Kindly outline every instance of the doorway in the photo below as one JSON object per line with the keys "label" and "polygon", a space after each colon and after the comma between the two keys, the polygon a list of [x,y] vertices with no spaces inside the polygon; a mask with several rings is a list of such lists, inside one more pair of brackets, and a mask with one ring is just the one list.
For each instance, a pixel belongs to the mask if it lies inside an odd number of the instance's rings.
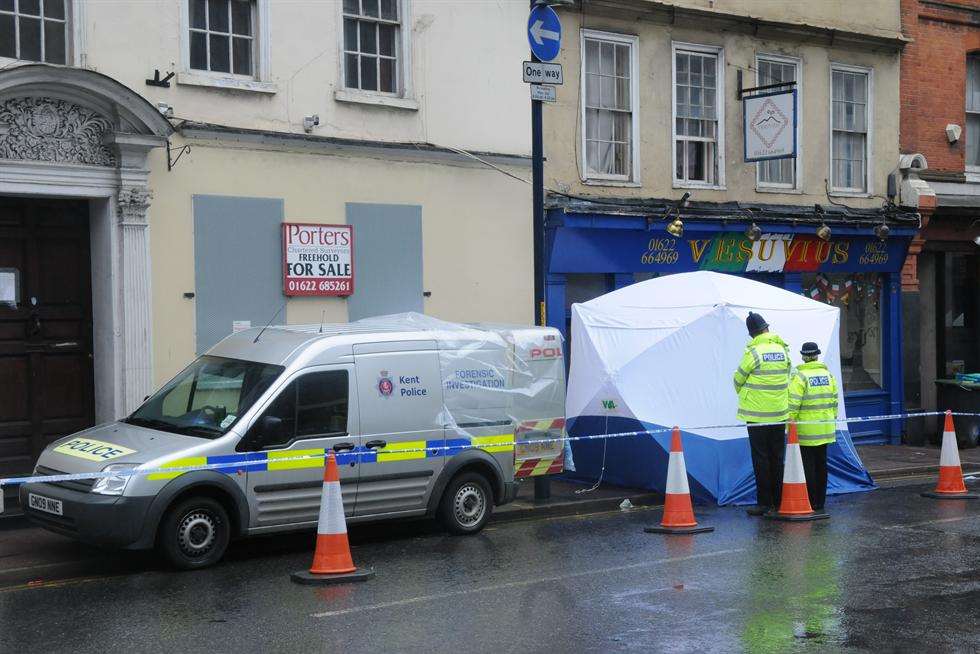
{"label": "doorway", "polygon": [[42,449],[54,440],[95,424],[94,396],[89,206],[86,201],[0,197],[0,390],[0,477],[30,472]]}

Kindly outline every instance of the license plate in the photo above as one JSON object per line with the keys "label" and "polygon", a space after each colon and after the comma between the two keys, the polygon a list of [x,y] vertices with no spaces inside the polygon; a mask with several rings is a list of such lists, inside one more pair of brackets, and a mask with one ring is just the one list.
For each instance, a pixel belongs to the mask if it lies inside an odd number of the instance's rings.
{"label": "license plate", "polygon": [[63,514],[62,502],[61,501],[29,493],[29,504],[30,508],[55,515],[62,516]]}

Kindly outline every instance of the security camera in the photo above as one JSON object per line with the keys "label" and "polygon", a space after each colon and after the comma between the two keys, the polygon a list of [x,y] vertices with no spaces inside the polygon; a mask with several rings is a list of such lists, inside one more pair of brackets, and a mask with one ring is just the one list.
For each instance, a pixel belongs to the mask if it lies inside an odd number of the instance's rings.
{"label": "security camera", "polygon": [[960,125],[954,124],[947,124],[945,131],[947,139],[951,144],[956,143],[960,138],[962,133],[962,129]]}
{"label": "security camera", "polygon": [[928,164],[927,161],[923,155],[918,153],[914,153],[912,154],[904,154],[900,155],[898,167],[902,172],[907,172],[910,170],[923,170],[928,168]]}
{"label": "security camera", "polygon": [[319,115],[313,115],[311,116],[307,116],[303,118],[303,128],[306,133],[311,133],[314,127],[318,126],[320,122]]}

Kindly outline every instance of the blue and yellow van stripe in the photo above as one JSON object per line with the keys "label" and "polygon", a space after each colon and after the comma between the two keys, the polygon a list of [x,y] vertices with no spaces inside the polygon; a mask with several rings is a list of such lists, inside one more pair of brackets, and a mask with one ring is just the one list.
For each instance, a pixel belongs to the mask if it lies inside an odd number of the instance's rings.
{"label": "blue and yellow van stripe", "polygon": [[[345,451],[336,454],[338,466],[355,463],[385,463],[432,458],[448,458],[467,449],[480,449],[492,454],[512,452],[514,448],[514,434],[501,434],[489,436],[475,436],[471,438],[453,438],[430,440],[404,441],[390,444],[390,451],[371,449],[361,446],[352,451]],[[208,465],[220,465],[214,471],[230,474],[248,471],[274,471],[323,467],[326,448],[241,453],[198,457],[186,457],[165,463],[160,468],[185,468]],[[169,480],[181,475],[186,471],[158,472],[147,475],[148,480]],[[242,463],[250,463],[245,468]]]}

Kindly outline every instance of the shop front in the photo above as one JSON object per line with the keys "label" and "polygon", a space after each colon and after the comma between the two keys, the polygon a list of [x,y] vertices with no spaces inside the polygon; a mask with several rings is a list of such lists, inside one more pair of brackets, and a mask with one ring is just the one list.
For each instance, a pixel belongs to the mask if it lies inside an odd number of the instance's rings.
{"label": "shop front", "polygon": [[[919,223],[916,213],[895,210],[867,210],[774,206],[753,206],[750,211],[738,206],[702,203],[676,210],[671,204],[597,203],[552,198],[546,217],[546,322],[570,337],[570,305],[652,277],[692,271],[705,270],[741,275],[840,307],[840,352],[847,416],[856,417],[896,414],[903,410],[901,281],[900,273],[908,247]],[[851,435],[856,443],[897,443],[901,439],[902,421],[871,421],[851,424]],[[732,371],[704,371],[708,374],[730,375]]]}

